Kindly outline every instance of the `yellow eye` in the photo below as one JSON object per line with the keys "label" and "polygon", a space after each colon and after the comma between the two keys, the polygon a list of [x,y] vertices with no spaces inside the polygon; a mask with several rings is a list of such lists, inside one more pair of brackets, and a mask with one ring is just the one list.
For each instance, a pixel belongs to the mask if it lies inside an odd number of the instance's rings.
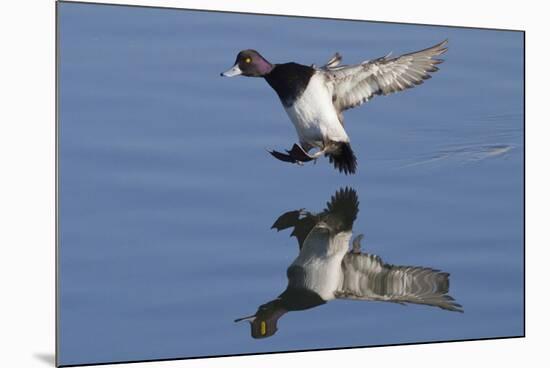
{"label": "yellow eye", "polygon": [[[261,331],[260,332],[262,336],[266,334],[266,323],[265,321],[261,321],[260,328]],[[249,60],[248,58],[247,60]]]}
{"label": "yellow eye", "polygon": [[251,62],[251,58],[249,57],[248,56],[245,60],[246,63],[250,63]]}

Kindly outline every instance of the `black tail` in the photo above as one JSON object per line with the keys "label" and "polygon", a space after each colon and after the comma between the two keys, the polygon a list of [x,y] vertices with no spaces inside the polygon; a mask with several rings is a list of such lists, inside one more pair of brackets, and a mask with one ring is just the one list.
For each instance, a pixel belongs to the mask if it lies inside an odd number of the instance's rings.
{"label": "black tail", "polygon": [[325,154],[325,156],[328,156],[331,163],[333,163],[335,168],[347,175],[355,173],[357,165],[356,157],[352,149],[350,144],[347,142],[335,142],[336,148]]}
{"label": "black tail", "polygon": [[359,209],[359,202],[357,194],[355,190],[348,187],[339,189],[331,198],[331,202],[327,202],[327,206],[323,213],[324,220],[335,232],[348,231],[352,229],[354,221],[356,220]]}

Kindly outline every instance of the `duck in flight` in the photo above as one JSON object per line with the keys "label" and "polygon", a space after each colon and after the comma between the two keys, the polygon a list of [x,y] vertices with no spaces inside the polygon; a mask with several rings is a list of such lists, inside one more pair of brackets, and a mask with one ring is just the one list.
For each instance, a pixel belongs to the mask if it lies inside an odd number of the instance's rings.
{"label": "duck in flight", "polygon": [[240,75],[250,77],[263,77],[278,95],[283,106],[296,129],[299,142],[286,152],[270,151],[273,156],[282,161],[300,164],[317,159],[322,155],[327,156],[336,169],[345,174],[354,174],[357,166],[357,159],[351,147],[349,137],[344,128],[344,111],[361,105],[377,95],[385,95],[407,89],[423,83],[443,60],[434,58],[447,50],[446,40],[429,48],[393,58],[389,55],[355,65],[340,65],[342,58],[337,52],[323,67],[301,65],[293,62],[278,64],[272,64],[256,51],[249,49],[238,53],[234,66],[220,75],[227,77],[232,77]]}
{"label": "duck in flight", "polygon": [[379,256],[362,251],[360,242],[363,236],[359,235],[352,240],[352,229],[359,210],[359,202],[355,190],[348,188],[342,188],[334,194],[323,211],[316,213],[300,210],[289,211],[280,216],[271,227],[279,231],[292,228],[291,236],[296,236],[300,253],[287,269],[288,286],[277,298],[260,306],[255,314],[235,320],[237,322],[245,320],[250,322],[252,338],[263,338],[271,336],[277,331],[277,322],[286,312],[307,310],[337,299],[390,302],[401,304],[413,303],[437,307],[448,311],[463,312],[462,308],[449,294],[449,273],[426,267],[392,265],[384,262]]}

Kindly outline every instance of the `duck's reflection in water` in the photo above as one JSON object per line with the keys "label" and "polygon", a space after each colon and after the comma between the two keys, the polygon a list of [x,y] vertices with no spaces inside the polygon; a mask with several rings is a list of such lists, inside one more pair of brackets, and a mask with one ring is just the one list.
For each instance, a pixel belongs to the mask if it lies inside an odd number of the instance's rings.
{"label": "duck's reflection in water", "polygon": [[380,301],[404,304],[410,303],[434,306],[451,311],[463,312],[462,308],[449,294],[449,274],[435,269],[413,266],[400,266],[384,263],[379,256],[361,252],[360,243],[362,235],[358,235],[353,241],[350,249],[350,241],[352,237],[352,227],[357,215],[359,202],[355,190],[346,187],[336,192],[322,212],[315,214],[302,210],[297,210],[284,213],[277,219],[272,227],[279,231],[292,228],[292,235],[296,237],[299,245],[299,254],[287,270],[288,286],[277,298],[260,306],[254,315],[237,319],[235,322],[246,320],[250,322],[252,338],[263,338],[271,336],[276,333],[278,319],[287,312],[310,309],[335,299],[346,299],[370,301]]}

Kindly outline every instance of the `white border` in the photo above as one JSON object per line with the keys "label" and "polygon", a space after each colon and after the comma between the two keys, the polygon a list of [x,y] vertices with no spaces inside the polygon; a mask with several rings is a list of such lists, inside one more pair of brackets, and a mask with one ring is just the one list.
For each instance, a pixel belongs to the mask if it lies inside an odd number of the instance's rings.
{"label": "white border", "polygon": [[[1,52],[0,159],[2,176],[0,193],[1,219],[0,226],[2,300],[0,311],[0,367],[52,367],[47,362],[54,352],[54,76],[54,0],[10,0],[0,4]],[[541,357],[548,341],[545,335],[548,320],[545,302],[549,240],[546,228],[548,224],[548,168],[546,142],[549,124],[545,105],[548,94],[548,49],[546,12],[542,5],[528,5],[524,2],[464,0],[452,2],[415,0],[319,2],[278,0],[274,1],[262,0],[234,2],[206,0],[168,1],[128,1],[120,3],[132,4],[345,18],[514,29],[525,29],[527,33],[527,256],[527,339],[522,339],[347,350],[310,353],[298,353],[134,364],[130,367],[224,367],[228,365],[243,367],[275,367],[298,364],[327,366],[338,364],[427,367],[497,366],[502,367],[518,366]]]}

